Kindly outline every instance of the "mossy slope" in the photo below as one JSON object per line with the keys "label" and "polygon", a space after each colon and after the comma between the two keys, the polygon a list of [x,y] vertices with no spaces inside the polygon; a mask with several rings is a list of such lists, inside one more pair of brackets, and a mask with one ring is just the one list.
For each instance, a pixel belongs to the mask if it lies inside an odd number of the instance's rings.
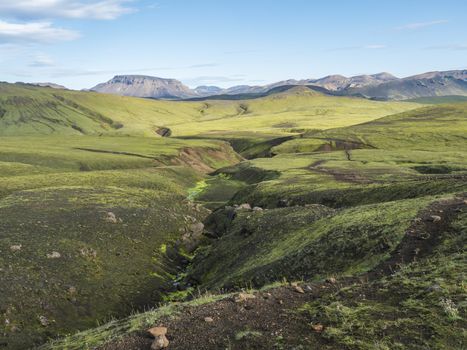
{"label": "mossy slope", "polygon": [[194,225],[206,217],[207,211],[187,200],[188,190],[205,176],[204,172],[237,162],[239,158],[227,144],[216,141],[188,141],[119,137],[4,137],[0,141],[0,273],[2,284],[0,291],[0,343],[8,349],[23,349],[40,344],[50,338],[91,327],[112,317],[123,317],[132,311],[161,301],[178,271],[178,262],[169,260],[163,253],[163,248],[174,244],[184,235],[191,235]]}
{"label": "mossy slope", "polygon": [[0,136],[27,135],[89,135],[112,134],[146,136],[160,136],[155,132],[161,127],[169,127],[173,136],[216,135],[221,138],[226,132],[228,137],[237,137],[246,133],[250,134],[285,135],[294,134],[294,128],[320,129],[350,125],[375,119],[375,118],[415,108],[421,105],[415,103],[379,102],[356,98],[333,97],[310,92],[296,91],[272,95],[261,99],[248,101],[216,101],[194,102],[160,101],[102,94],[91,92],[67,91],[21,84],[0,83]]}

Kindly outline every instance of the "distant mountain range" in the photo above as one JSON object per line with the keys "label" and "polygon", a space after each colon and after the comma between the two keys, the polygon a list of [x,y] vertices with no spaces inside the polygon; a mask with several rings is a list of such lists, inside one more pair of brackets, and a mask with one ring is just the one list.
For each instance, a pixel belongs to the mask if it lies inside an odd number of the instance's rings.
{"label": "distant mountain range", "polygon": [[43,83],[34,83],[30,84],[33,85],[41,87],[48,87],[56,89],[62,89],[66,90],[67,88],[64,86],[58,84],[47,82]]}
{"label": "distant mountain range", "polygon": [[287,80],[261,86],[240,85],[224,89],[216,86],[201,86],[191,89],[178,80],[138,75],[119,75],[106,82],[93,87],[92,91],[128,96],[161,99],[185,99],[204,98],[212,96],[226,96],[226,98],[233,98],[244,95],[265,95],[279,87],[294,86],[302,86],[317,87],[322,92],[334,95],[353,96],[360,96],[373,99],[390,100],[400,100],[424,97],[456,95],[467,96],[467,70],[430,72],[404,78],[398,78],[386,72],[370,75],[361,75],[350,77],[339,75],[331,75],[319,79]]}

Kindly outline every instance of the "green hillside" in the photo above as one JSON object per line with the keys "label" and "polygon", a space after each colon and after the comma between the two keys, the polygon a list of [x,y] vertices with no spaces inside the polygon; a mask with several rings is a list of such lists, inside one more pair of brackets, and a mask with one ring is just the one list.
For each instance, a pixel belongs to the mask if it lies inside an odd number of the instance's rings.
{"label": "green hillside", "polygon": [[[218,208],[204,220],[206,239],[196,253],[181,281],[187,290],[170,295],[176,299],[200,289],[209,292],[247,290],[255,296],[243,301],[232,301],[232,294],[210,295],[183,304],[171,304],[90,330],[46,345],[43,349],[81,349],[83,344],[108,350],[149,348],[151,342],[141,331],[156,324],[168,326],[171,349],[184,349],[195,343],[201,334],[210,334],[211,341],[201,348],[210,350],[229,345],[232,349],[259,348],[359,349],[455,349],[465,347],[466,306],[464,282],[466,273],[465,254],[467,198],[467,157],[465,145],[465,129],[467,125],[467,105],[457,104],[426,107],[353,126],[305,133],[299,138],[287,141],[273,148],[274,157],[254,159],[221,169],[196,192],[194,198],[204,204],[223,191],[218,185],[231,183],[237,191],[225,206],[217,203]],[[212,323],[202,321],[205,316],[213,317]],[[287,282],[296,280],[301,289]]]}
{"label": "green hillside", "polygon": [[159,127],[170,127],[173,131],[173,136],[208,134],[236,133],[244,131],[274,134],[288,134],[295,129],[319,129],[344,126],[367,121],[383,116],[415,108],[418,104],[394,102],[378,102],[354,98],[342,98],[322,95],[311,90],[299,88],[255,100],[241,101],[219,101],[185,102],[162,101],[125,97],[87,92],[67,91],[21,84],[12,84],[0,83],[0,135],[47,135],[51,134],[82,135],[116,134],[125,135],[154,136]]}
{"label": "green hillside", "polygon": [[[467,103],[422,106],[416,103],[371,101],[358,98],[328,96],[299,87],[255,100],[160,101],[2,83],[0,87],[0,268],[0,347],[16,350],[42,345],[44,349],[150,349],[150,340],[140,331],[157,324],[168,324],[172,349],[187,349],[199,331],[213,339],[203,349],[283,348],[285,339],[292,348],[329,349],[371,349],[373,337],[381,338],[380,349],[399,348],[460,348],[465,321],[462,281],[465,275],[464,252],[456,248],[465,240]],[[262,288],[270,284],[280,303],[268,296],[246,305],[229,301],[230,295],[210,296],[219,291],[235,292],[247,288]],[[300,280],[313,286],[300,294],[283,281]],[[188,300],[195,300],[140,313],[163,302]],[[425,333],[409,332],[403,326],[408,318],[412,327],[428,327]],[[310,332],[310,324],[325,323],[325,332]],[[161,137],[155,132],[162,127],[171,129],[171,137]],[[435,284],[443,288],[422,296],[422,290]],[[323,281],[332,277],[341,281],[336,285]],[[276,321],[288,314],[279,330]],[[53,342],[49,340],[84,331]],[[213,315],[214,324],[202,320]],[[122,319],[99,326],[113,318]],[[208,297],[195,299],[200,292]]]}
{"label": "green hillside", "polygon": [[[394,246],[389,240],[401,238],[411,219],[433,198],[429,196],[467,191],[467,150],[465,146],[467,131],[467,104],[458,104],[423,108],[358,125],[316,133],[308,138],[287,141],[273,150],[285,152],[272,158],[262,158],[219,171],[241,179],[252,168],[277,174],[266,181],[257,181],[237,193],[231,203],[270,208],[267,212],[240,214],[225,233],[219,217],[230,214],[224,209],[212,215],[212,230],[219,235],[225,235],[225,239],[215,243],[208,250],[207,257],[200,255],[200,261],[193,264],[194,278],[210,287],[220,287],[234,283],[247,283],[252,279],[271,282],[284,276],[311,277],[325,273],[345,273],[346,269],[352,271],[358,267],[350,264],[347,252],[342,266],[336,260],[329,265],[321,254],[331,254],[322,245],[330,245],[339,252],[333,259],[339,259],[344,248],[336,247],[334,227],[338,227],[341,235],[348,230],[357,241],[344,243],[361,247],[364,252],[370,250],[369,261],[362,260],[358,263],[368,268],[379,260],[378,255],[362,243],[371,244],[370,231],[378,239],[384,239],[387,245]],[[298,142],[314,141],[315,152],[291,153]],[[309,249],[317,249],[309,260],[300,254],[311,254]],[[298,263],[290,270],[285,269],[292,260]],[[350,208],[335,213],[328,208]],[[262,235],[268,231],[271,236],[266,242]],[[391,238],[384,238],[384,232],[391,232]],[[356,237],[360,234],[364,235],[360,243]],[[304,248],[308,245],[319,245],[315,248]],[[357,228],[365,226],[364,233]],[[238,253],[231,254],[238,246]],[[246,238],[238,241],[243,234]],[[295,142],[292,147],[287,144]],[[361,258],[360,253],[353,251]]]}
{"label": "green hillside", "polygon": [[[173,275],[177,273],[178,263],[164,258],[165,247],[178,241],[189,246],[190,237],[199,233],[196,225],[206,216],[207,211],[192,204],[186,199],[190,189],[210,171],[221,166],[235,163],[240,159],[227,144],[216,141],[187,141],[155,138],[77,136],[1,137],[0,142],[0,262],[2,281],[0,296],[2,343],[7,343],[9,349],[23,349],[42,343],[49,337],[91,327],[111,317],[123,316],[135,309],[139,309],[162,300],[165,289],[170,288]],[[181,233],[185,234],[186,242],[181,241]]]}
{"label": "green hillside", "polygon": [[405,101],[412,102],[413,102],[425,104],[439,104],[454,103],[458,103],[467,102],[467,96],[452,95],[451,96],[447,96],[425,97],[421,97],[413,99],[407,100]]}

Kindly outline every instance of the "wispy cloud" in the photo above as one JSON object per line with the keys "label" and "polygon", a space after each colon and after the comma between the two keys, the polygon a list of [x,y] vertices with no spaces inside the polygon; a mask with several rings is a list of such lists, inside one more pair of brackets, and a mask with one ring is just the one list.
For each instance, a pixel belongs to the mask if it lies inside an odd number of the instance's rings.
{"label": "wispy cloud", "polygon": [[217,63],[203,63],[201,64],[196,64],[185,67],[188,68],[201,68],[216,67],[220,65]]}
{"label": "wispy cloud", "polygon": [[11,43],[7,43],[1,44],[0,42],[0,62],[4,62],[15,58],[21,55],[24,55],[25,51],[29,49],[23,45],[19,45]]}
{"label": "wispy cloud", "polygon": [[[42,58],[39,54],[36,58],[35,62],[29,65],[31,67],[54,67],[46,72],[50,76],[54,78],[68,77],[87,76],[112,75],[123,74],[137,74],[144,73],[152,75],[160,76],[159,72],[183,69],[194,69],[204,67],[211,67],[216,66],[219,64],[211,63],[197,64],[189,66],[158,67],[134,68],[97,69],[87,69],[64,67],[59,67],[54,64],[46,65],[54,61],[44,54]],[[221,81],[227,79],[227,81],[235,81],[237,77],[232,76],[232,78],[222,77],[201,77],[198,79],[205,79],[206,81],[212,78],[213,81]]]}
{"label": "wispy cloud", "polygon": [[87,19],[94,19],[109,20],[117,18],[124,14],[135,11],[136,10],[128,5],[134,0],[41,0],[16,0],[14,1],[0,1],[0,14],[5,15],[14,16],[20,18],[71,18],[76,19],[80,18]]}
{"label": "wispy cloud", "polygon": [[52,58],[45,54],[39,53],[41,54],[38,54],[33,57],[33,61],[29,64],[29,67],[42,68],[47,67],[51,67],[55,66],[55,62]]}
{"label": "wispy cloud", "polygon": [[441,45],[425,47],[426,50],[445,50],[460,51],[467,50],[467,44],[450,44],[446,45]]}
{"label": "wispy cloud", "polygon": [[50,43],[60,41],[67,41],[76,39],[79,37],[79,33],[71,30],[55,27],[49,22],[12,23],[0,20],[0,41],[9,42],[43,42]]}
{"label": "wispy cloud", "polygon": [[387,47],[386,45],[380,44],[369,44],[371,45],[355,46],[349,46],[332,48],[325,50],[328,51],[341,51],[360,50],[374,50],[383,49]]}
{"label": "wispy cloud", "polygon": [[237,82],[244,81],[244,79],[236,77],[220,76],[201,76],[199,77],[198,77],[183,79],[183,82],[191,86],[202,85],[217,84],[222,83]]}
{"label": "wispy cloud", "polygon": [[429,27],[436,25],[448,23],[450,21],[441,19],[440,20],[436,20],[425,22],[419,22],[409,23],[395,28],[395,29],[402,30],[412,30]]}

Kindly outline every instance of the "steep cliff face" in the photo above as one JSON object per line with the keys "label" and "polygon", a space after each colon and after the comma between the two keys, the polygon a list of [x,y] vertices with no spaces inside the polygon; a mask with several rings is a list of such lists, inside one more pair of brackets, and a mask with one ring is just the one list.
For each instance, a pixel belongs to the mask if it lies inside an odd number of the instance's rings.
{"label": "steep cliff face", "polygon": [[135,75],[119,75],[106,82],[94,87],[90,90],[98,92],[114,94],[126,96],[153,98],[165,98],[169,99],[174,98],[187,98],[197,96],[196,93],[176,79],[166,79],[155,77]]}

